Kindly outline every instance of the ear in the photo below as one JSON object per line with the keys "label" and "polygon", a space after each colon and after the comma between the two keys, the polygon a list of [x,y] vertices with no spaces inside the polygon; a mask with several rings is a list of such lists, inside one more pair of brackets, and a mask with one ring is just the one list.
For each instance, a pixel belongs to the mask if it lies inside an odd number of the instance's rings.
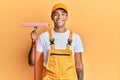
{"label": "ear", "polygon": [[68,19],[68,13],[66,16],[66,22]]}
{"label": "ear", "polygon": [[53,15],[51,13],[51,19],[53,22]]}

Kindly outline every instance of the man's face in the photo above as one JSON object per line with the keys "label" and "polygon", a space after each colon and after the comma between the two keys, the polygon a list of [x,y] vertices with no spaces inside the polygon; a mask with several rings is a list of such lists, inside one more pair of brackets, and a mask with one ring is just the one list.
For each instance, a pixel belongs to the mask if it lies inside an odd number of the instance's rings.
{"label": "man's face", "polygon": [[68,15],[65,10],[61,9],[58,9],[54,11],[51,17],[52,17],[53,22],[54,20],[55,27],[60,27],[58,28],[65,27],[65,22],[67,21]]}

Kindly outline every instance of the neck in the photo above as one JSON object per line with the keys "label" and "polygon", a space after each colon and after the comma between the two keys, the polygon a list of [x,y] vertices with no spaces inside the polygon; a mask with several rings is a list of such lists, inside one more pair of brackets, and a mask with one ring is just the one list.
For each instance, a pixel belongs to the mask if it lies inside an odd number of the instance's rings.
{"label": "neck", "polygon": [[66,32],[67,29],[64,27],[62,28],[54,28],[54,31],[59,33],[63,33]]}

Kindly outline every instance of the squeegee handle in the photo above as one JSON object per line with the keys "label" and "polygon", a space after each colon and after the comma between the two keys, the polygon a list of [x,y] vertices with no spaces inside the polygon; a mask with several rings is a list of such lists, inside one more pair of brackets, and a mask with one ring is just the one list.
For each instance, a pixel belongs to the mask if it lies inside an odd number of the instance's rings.
{"label": "squeegee handle", "polygon": [[36,39],[34,42],[34,80],[37,80],[37,66],[36,53]]}
{"label": "squeegee handle", "polygon": [[[34,80],[37,80],[37,62],[36,55],[37,57],[36,52],[36,39],[34,42]],[[38,28],[38,26],[34,26],[34,27],[35,32]]]}

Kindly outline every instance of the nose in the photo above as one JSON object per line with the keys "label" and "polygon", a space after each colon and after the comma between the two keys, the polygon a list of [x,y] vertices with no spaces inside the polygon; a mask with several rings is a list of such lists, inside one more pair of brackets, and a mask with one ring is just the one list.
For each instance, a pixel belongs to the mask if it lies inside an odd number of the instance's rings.
{"label": "nose", "polygon": [[62,16],[60,13],[58,16],[59,20]]}

